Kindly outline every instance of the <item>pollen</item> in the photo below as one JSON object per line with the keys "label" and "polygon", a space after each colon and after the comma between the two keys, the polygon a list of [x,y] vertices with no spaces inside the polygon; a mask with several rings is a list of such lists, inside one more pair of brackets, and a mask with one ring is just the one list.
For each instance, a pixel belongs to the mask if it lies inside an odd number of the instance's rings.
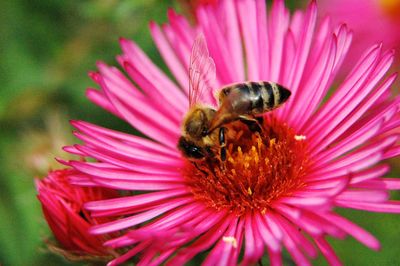
{"label": "pollen", "polygon": [[[257,210],[264,213],[271,209],[272,203],[281,197],[289,196],[295,191],[304,186],[303,178],[306,172],[308,164],[307,144],[305,136],[299,135],[291,128],[285,124],[274,119],[270,120],[263,123],[261,132],[254,132],[241,122],[234,122],[227,126],[226,140],[227,146],[227,157],[224,162],[218,156],[195,162],[187,161],[183,170],[183,175],[195,198],[209,206],[218,210],[225,209],[235,213],[239,216],[249,211]],[[217,155],[219,147],[215,147]]]}
{"label": "pollen", "polygon": [[302,135],[296,135],[294,136],[295,140],[299,141],[306,140],[306,136]]}
{"label": "pollen", "polygon": [[231,236],[225,236],[222,238],[224,242],[231,244],[234,248],[237,248],[237,239],[235,237]]}

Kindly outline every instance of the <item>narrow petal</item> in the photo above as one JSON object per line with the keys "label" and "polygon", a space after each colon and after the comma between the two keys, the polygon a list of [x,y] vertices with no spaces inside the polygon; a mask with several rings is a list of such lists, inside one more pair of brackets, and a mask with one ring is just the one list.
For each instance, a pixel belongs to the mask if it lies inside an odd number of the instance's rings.
{"label": "narrow petal", "polygon": [[150,152],[161,153],[165,155],[170,157],[172,156],[180,158],[178,151],[176,151],[175,147],[172,149],[159,144],[150,140],[144,139],[144,138],[129,134],[127,134],[109,129],[104,128],[90,123],[82,121],[71,121],[72,125],[84,133],[89,135],[94,134],[97,136],[100,134],[122,141],[132,148],[137,148],[140,150],[146,150]]}
{"label": "narrow petal", "polygon": [[150,30],[154,41],[160,53],[168,67],[172,72],[180,87],[187,91],[189,83],[188,78],[188,70],[184,67],[173,50],[159,26],[154,23],[150,23]]}
{"label": "narrow petal", "polygon": [[272,232],[270,228],[260,214],[255,214],[255,225],[258,229],[260,234],[260,236],[263,240],[266,246],[273,251],[280,251],[281,247],[278,239],[276,239]]}
{"label": "narrow petal", "polygon": [[179,206],[182,206],[194,200],[190,198],[181,198],[179,199],[174,199],[167,203],[160,205],[153,209],[133,216],[131,216],[114,221],[106,223],[99,225],[93,226],[90,231],[94,234],[102,234],[106,233],[120,230],[125,229],[152,219],[162,214]]}
{"label": "narrow petal", "polygon": [[243,36],[245,49],[246,53],[247,77],[248,80],[260,80],[258,67],[260,66],[258,58],[259,58],[258,38],[257,31],[257,19],[256,2],[252,0],[247,0],[243,1],[238,1],[236,2],[241,29]]}
{"label": "narrow petal", "polygon": [[321,250],[321,252],[327,260],[330,265],[334,266],[338,266],[342,265],[342,264],[330,245],[329,244],[324,238],[320,237],[318,238],[314,238],[315,242],[320,250]]}
{"label": "narrow petal", "polygon": [[368,232],[353,223],[342,217],[336,214],[330,213],[325,213],[324,215],[326,218],[328,220],[350,235],[368,247],[375,250],[379,250],[380,246],[379,241],[373,236]]}
{"label": "narrow petal", "polygon": [[[335,200],[335,204],[340,207],[356,209],[360,210],[364,210],[372,212],[389,213],[400,213],[400,202],[396,201],[380,202],[377,203],[373,202],[355,202],[339,200]],[[378,248],[373,248],[376,249]]]}

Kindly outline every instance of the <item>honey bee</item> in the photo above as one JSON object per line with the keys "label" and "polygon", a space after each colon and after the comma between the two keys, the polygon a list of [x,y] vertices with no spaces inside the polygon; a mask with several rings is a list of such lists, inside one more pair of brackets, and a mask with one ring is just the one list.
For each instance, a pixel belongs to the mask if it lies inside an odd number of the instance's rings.
{"label": "honey bee", "polygon": [[215,147],[219,147],[220,159],[226,161],[225,135],[227,128],[223,125],[239,120],[246,124],[253,131],[261,131],[262,129],[260,122],[264,113],[272,110],[283,104],[291,95],[290,91],[277,83],[264,81],[255,82],[251,81],[225,86],[218,91],[218,97],[219,107],[217,110],[203,105],[200,103],[204,90],[212,91],[212,82],[215,77],[215,65],[213,60],[209,55],[204,37],[200,35],[196,39],[191,52],[189,72],[189,110],[184,119],[182,127],[182,135],[178,142],[178,149],[182,152],[184,156],[190,160],[198,160],[215,157]]}

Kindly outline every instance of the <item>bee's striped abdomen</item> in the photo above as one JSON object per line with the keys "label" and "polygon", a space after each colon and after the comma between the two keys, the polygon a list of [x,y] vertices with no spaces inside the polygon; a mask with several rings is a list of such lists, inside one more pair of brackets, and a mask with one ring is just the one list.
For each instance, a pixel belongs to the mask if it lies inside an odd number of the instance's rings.
{"label": "bee's striped abdomen", "polygon": [[250,96],[249,98],[252,102],[252,112],[256,114],[262,113],[273,110],[279,106],[286,101],[291,94],[289,90],[278,84],[271,82],[250,82],[246,84],[249,88],[250,92]]}
{"label": "bee's striped abdomen", "polygon": [[232,111],[238,114],[251,114],[255,115],[270,111],[278,107],[288,99],[291,94],[289,90],[278,84],[271,82],[260,81],[262,82],[249,82],[234,84],[223,88],[219,95],[219,101],[221,106],[225,100],[231,103],[233,109]]}

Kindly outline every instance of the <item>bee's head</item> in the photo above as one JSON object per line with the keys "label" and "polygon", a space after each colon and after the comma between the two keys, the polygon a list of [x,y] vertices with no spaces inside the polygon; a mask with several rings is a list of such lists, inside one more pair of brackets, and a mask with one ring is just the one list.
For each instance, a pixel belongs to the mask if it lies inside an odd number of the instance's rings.
{"label": "bee's head", "polygon": [[197,108],[188,114],[188,116],[185,121],[185,124],[183,125],[183,129],[186,134],[192,138],[199,140],[208,134],[208,132],[211,121],[215,114],[215,110],[214,110],[210,108]]}

